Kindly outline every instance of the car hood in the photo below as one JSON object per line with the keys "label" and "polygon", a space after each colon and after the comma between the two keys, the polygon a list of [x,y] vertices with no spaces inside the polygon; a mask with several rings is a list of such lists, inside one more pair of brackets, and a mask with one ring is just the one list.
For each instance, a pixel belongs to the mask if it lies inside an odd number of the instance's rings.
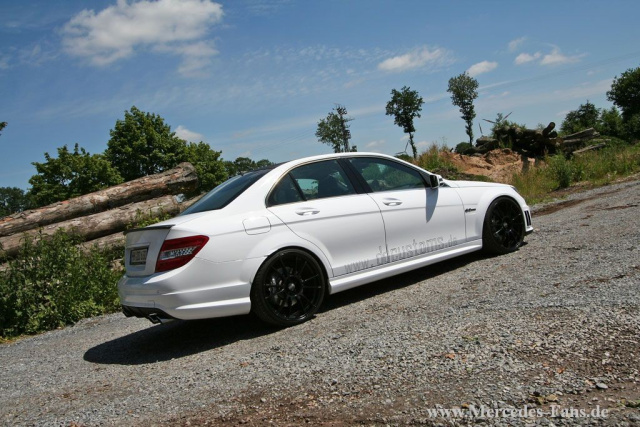
{"label": "car hood", "polygon": [[512,187],[505,184],[490,182],[474,181],[468,181],[446,180],[442,181],[451,187],[458,188],[463,188],[496,187]]}

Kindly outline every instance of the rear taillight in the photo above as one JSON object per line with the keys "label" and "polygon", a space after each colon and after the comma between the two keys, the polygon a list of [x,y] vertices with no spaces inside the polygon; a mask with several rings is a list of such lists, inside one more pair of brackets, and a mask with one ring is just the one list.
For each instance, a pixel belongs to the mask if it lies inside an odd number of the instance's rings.
{"label": "rear taillight", "polygon": [[209,239],[207,236],[200,235],[174,239],[165,240],[160,250],[157,260],[155,270],[157,272],[162,272],[178,268],[188,263],[199,252]]}

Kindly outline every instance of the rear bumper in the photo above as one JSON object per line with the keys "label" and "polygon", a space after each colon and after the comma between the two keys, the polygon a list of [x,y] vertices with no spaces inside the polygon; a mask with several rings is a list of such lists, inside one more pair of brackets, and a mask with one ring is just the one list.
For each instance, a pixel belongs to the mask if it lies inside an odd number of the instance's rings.
{"label": "rear bumper", "polygon": [[158,323],[162,323],[171,320],[176,319],[158,308],[144,308],[127,306],[123,305],[122,310],[123,314],[127,317],[145,318],[149,320],[154,324]]}
{"label": "rear bumper", "polygon": [[171,271],[142,277],[123,276],[118,284],[118,290],[124,314],[128,316],[144,317],[152,320],[156,318],[188,320],[230,316],[250,313],[251,308],[250,291],[253,275],[264,259],[256,259],[218,263],[213,263],[196,257],[186,266]]}

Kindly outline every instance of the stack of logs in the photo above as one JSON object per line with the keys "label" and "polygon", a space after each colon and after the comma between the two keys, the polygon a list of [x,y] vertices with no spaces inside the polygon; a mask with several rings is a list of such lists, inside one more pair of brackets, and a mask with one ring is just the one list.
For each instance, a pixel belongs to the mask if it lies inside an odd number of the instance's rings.
{"label": "stack of logs", "polygon": [[563,153],[567,155],[602,147],[602,144],[589,147],[587,149],[583,148],[588,141],[599,136],[598,132],[591,128],[571,135],[567,135],[561,138],[554,129],[556,124],[551,121],[546,128],[541,130],[537,129],[529,129],[512,126],[499,128],[495,130],[496,138],[493,138],[484,136],[477,139],[474,151],[483,154],[494,149],[510,146],[514,151],[529,157],[539,157],[549,154]]}
{"label": "stack of logs", "polygon": [[0,219],[0,246],[4,255],[10,257],[17,254],[25,238],[40,238],[53,235],[58,229],[64,229],[81,237],[85,242],[85,246],[111,246],[124,244],[123,231],[142,218],[152,218],[164,215],[176,215],[187,207],[193,202],[185,200],[184,194],[194,193],[198,183],[196,171],[190,163],[181,163],[176,168],[144,177],[102,190],[40,208],[11,215]]}

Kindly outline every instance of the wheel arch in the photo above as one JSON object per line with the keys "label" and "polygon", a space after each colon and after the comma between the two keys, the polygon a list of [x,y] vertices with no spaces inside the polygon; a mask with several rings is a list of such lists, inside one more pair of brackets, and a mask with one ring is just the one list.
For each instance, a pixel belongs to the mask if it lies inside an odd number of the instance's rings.
{"label": "wheel arch", "polygon": [[[516,204],[522,208],[522,204],[518,198],[507,192],[501,191],[499,192],[488,192],[484,195],[482,197],[478,203],[477,208],[476,228],[479,232],[479,236],[482,237],[484,232],[484,225],[487,212],[492,203],[497,200],[503,198],[509,199],[513,200]],[[522,214],[523,220],[524,222],[524,214]]]}
{"label": "wheel arch", "polygon": [[252,274],[250,282],[251,286],[254,284],[255,278],[259,270],[264,265],[279,253],[283,251],[292,249],[304,252],[313,258],[319,264],[324,280],[324,285],[327,292],[330,292],[329,280],[331,276],[329,275],[330,267],[327,260],[324,256],[320,256],[313,251],[306,247],[299,245],[292,244],[292,245],[285,246],[275,249],[265,257],[257,268]]}

